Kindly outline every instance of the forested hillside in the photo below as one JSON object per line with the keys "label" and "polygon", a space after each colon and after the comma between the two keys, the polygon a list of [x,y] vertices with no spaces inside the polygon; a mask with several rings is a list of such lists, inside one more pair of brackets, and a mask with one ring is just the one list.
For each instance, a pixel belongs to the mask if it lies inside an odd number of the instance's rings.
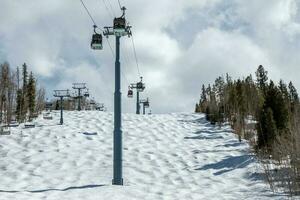
{"label": "forested hillside", "polygon": [[253,146],[266,171],[268,180],[274,190],[284,188],[292,195],[299,192],[300,184],[300,131],[299,99],[297,91],[292,82],[286,84],[282,79],[278,84],[268,78],[268,73],[263,66],[259,66],[255,74],[255,79],[250,75],[242,79],[233,80],[227,73],[226,78],[218,77],[213,84],[206,87],[203,84],[200,101],[196,105],[195,111],[205,113],[207,119],[213,124],[219,124],[220,126],[224,123],[230,123],[240,140],[247,139]]}

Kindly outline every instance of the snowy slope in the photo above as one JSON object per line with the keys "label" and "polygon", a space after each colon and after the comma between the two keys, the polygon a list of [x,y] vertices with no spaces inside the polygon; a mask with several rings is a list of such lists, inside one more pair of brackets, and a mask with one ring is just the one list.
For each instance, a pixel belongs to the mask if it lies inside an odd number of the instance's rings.
{"label": "snowy slope", "polygon": [[206,121],[203,115],[191,114],[169,114],[145,116],[130,114],[123,114],[124,152],[124,172],[125,186],[111,186],[112,168],[112,144],[113,114],[96,111],[89,111],[75,112],[65,112],[65,126],[56,125],[59,121],[59,114],[55,113],[53,120],[38,119],[36,128],[32,129],[12,128],[13,135],[0,137],[0,200],[9,199],[31,199],[65,199],[78,199],[91,200],[98,199],[129,200],[138,199],[142,200],[147,199],[157,200],[162,199],[198,199],[282,199],[283,197],[273,196],[268,187],[263,181],[256,160],[250,155],[247,143],[239,143],[228,127],[220,129],[212,126]]}

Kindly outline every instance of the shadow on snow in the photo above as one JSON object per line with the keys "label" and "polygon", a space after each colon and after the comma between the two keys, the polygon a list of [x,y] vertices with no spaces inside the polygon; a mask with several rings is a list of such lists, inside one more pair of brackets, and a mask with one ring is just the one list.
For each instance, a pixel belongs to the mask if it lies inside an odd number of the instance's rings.
{"label": "shadow on snow", "polygon": [[255,161],[253,156],[249,155],[243,155],[239,156],[231,156],[224,159],[216,163],[204,165],[203,167],[196,169],[197,170],[207,170],[211,169],[220,170],[216,172],[215,171],[214,175],[221,175],[228,172],[235,170],[235,169],[244,168]]}
{"label": "shadow on snow", "polygon": [[92,185],[78,186],[74,186],[61,189],[50,188],[50,189],[33,190],[26,190],[22,191],[12,190],[0,190],[0,192],[7,193],[15,193],[24,192],[35,193],[39,193],[51,191],[59,191],[61,192],[70,190],[83,189],[87,189],[100,187],[107,186],[103,184],[99,184],[101,185]]}

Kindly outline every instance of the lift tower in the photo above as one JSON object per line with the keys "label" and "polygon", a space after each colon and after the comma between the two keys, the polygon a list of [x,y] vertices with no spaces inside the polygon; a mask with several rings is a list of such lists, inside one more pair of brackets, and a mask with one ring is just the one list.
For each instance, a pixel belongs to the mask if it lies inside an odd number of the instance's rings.
{"label": "lift tower", "polygon": [[[122,16],[118,18],[114,18],[112,27],[104,27],[103,35],[108,38],[110,35],[114,35],[116,39],[116,45],[115,76],[115,81],[114,104],[114,128],[113,151],[113,176],[112,185],[123,185],[122,164],[122,145],[121,112],[121,83],[120,76],[121,72],[120,55],[120,37],[125,36],[131,37],[131,31],[130,28],[132,27],[127,25],[125,18],[125,12],[126,8],[122,6]],[[102,43],[102,35],[96,32],[97,25],[94,25],[94,32],[91,43],[91,48],[95,50],[100,50],[103,48]]]}
{"label": "lift tower", "polygon": [[78,99],[78,105],[77,110],[80,111],[81,109],[81,99],[83,96],[81,93],[82,90],[86,89],[86,83],[73,83],[73,87],[72,88],[76,90],[78,90],[77,96],[74,97],[77,99]]}
{"label": "lift tower", "polygon": [[149,98],[145,99],[140,100],[140,102],[143,106],[143,115],[145,115],[145,109],[148,108],[149,108]]}
{"label": "lift tower", "polygon": [[[136,89],[136,94],[137,98],[136,103],[136,114],[140,114],[140,104],[139,93],[144,91],[145,87],[145,85],[142,81],[143,77],[139,77],[142,79],[139,82],[131,84],[130,87],[130,89]],[[128,97],[130,97],[129,94]]]}
{"label": "lift tower", "polygon": [[62,126],[63,122],[63,98],[66,97],[70,97],[69,90],[54,90],[54,97],[56,97],[60,98],[60,108],[61,112],[60,119],[60,123]]}

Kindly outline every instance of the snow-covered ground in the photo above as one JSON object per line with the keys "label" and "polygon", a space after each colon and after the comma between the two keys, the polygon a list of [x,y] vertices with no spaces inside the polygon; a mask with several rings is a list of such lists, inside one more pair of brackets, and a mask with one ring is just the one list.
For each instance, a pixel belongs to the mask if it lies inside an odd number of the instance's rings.
{"label": "snow-covered ground", "polygon": [[219,128],[211,125],[205,120],[204,115],[183,113],[178,114],[146,115],[123,114],[124,170],[124,176],[125,186],[111,186],[112,168],[113,114],[96,111],[88,111],[76,112],[64,112],[65,125],[58,125],[60,113],[54,113],[54,120],[45,120],[40,117],[37,121],[37,127],[32,129],[12,128],[12,136],[0,136],[0,200],[10,199],[15,200],[33,200],[37,199],[70,200],[82,199],[87,200],[103,199],[124,200],[140,200],[151,199],[156,200],[165,199],[176,200],[207,199],[283,199],[283,196],[274,196],[264,182],[256,160],[249,151],[249,147],[245,142],[239,143],[236,137],[231,132],[229,127]]}

